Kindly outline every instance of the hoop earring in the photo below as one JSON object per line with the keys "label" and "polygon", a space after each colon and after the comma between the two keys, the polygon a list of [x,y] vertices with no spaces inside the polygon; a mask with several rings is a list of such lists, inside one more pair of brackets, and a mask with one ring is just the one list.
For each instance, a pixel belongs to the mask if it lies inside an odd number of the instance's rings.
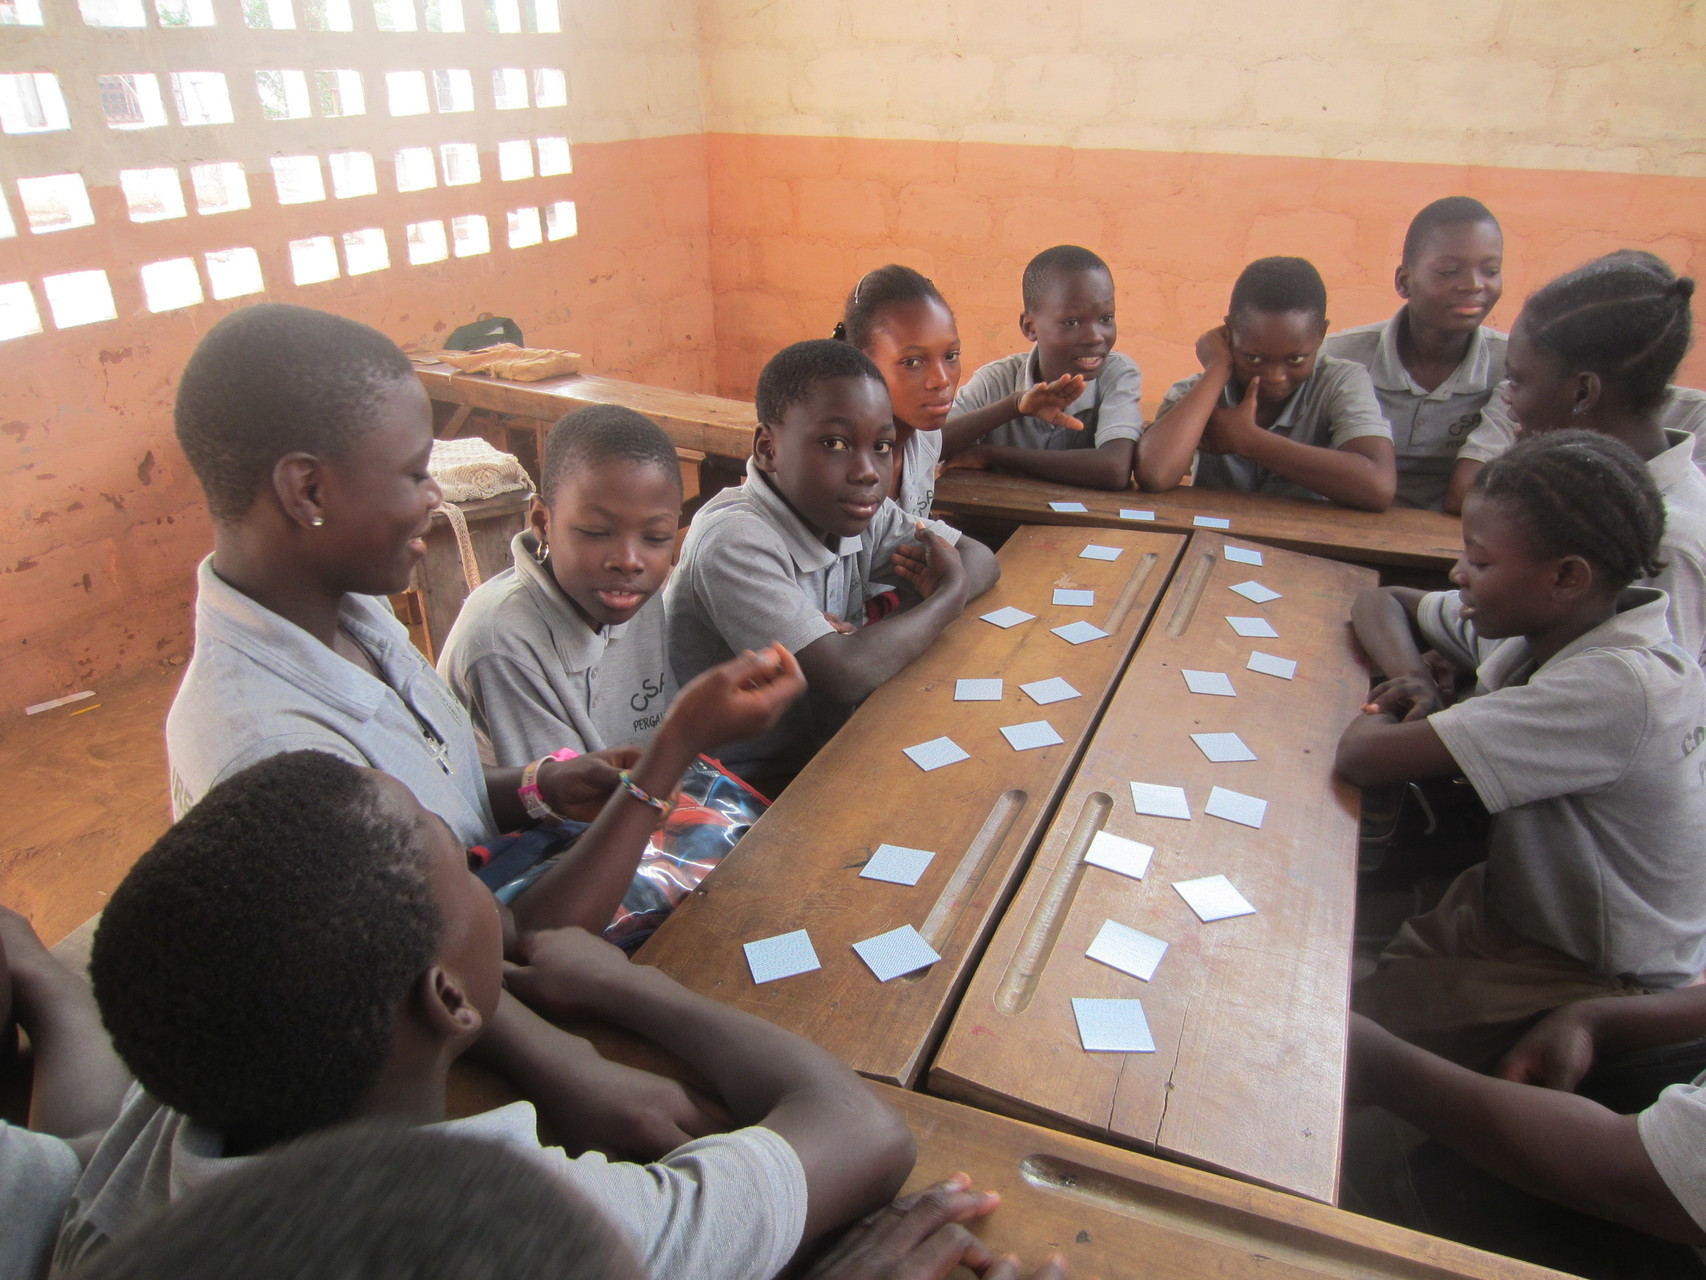
{"label": "hoop earring", "polygon": [[543,541],[538,541],[534,553],[534,557],[537,563],[544,566],[548,561],[549,552],[547,544]]}

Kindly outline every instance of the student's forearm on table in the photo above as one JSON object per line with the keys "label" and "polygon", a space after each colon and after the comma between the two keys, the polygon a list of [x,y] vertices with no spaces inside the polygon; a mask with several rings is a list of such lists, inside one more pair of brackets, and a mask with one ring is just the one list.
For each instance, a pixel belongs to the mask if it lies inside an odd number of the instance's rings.
{"label": "student's forearm on table", "polygon": [[950,417],[942,428],[942,457],[947,458],[975,443],[984,435],[1017,417],[1020,395],[1016,392],[989,405]]}
{"label": "student's forearm on table", "polygon": [[1273,432],[1263,432],[1251,442],[1244,456],[1261,466],[1340,505],[1382,513],[1392,504],[1397,480],[1391,463],[1383,467],[1373,459],[1355,450],[1306,445]]}
{"label": "student's forearm on table", "polygon": [[1228,381],[1228,376],[1205,373],[1202,379],[1146,429],[1137,447],[1136,475],[1139,486],[1146,492],[1162,492],[1176,487],[1190,469],[1204,431]]}
{"label": "student's forearm on table", "polygon": [[1416,606],[1424,593],[1412,588],[1383,587],[1365,590],[1352,602],[1351,621],[1355,635],[1377,674],[1390,678],[1412,675],[1431,680],[1432,676],[1423,656],[1414,622]]}
{"label": "student's forearm on table", "polygon": [[833,634],[821,637],[796,654],[812,689],[835,702],[857,704],[928,649],[940,632],[962,613],[968,596],[964,574],[954,586],[942,585],[931,595],[908,608],[845,635]]}
{"label": "student's forearm on table", "polygon": [[1461,768],[1427,720],[1398,723],[1393,715],[1361,713],[1344,730],[1336,752],[1335,769],[1355,786],[1367,787],[1457,775]]}
{"label": "student's forearm on table", "polygon": [[[591,825],[541,878],[515,899],[512,909],[517,929],[523,932],[571,925],[599,933],[610,922],[628,889],[651,834],[661,820],[661,812],[619,788],[609,798]],[[629,774],[639,788],[656,797],[668,798],[699,751],[684,725],[666,718]]]}
{"label": "student's forearm on table", "polygon": [[1039,449],[1004,446],[984,446],[984,463],[987,468],[1020,474],[1051,482],[1108,490],[1122,490],[1130,487],[1133,445],[1132,441],[1115,441],[1095,448]]}
{"label": "student's forearm on table", "polygon": [[15,1015],[30,1037],[33,1068],[29,1128],[70,1140],[106,1128],[116,1117],[132,1078],[113,1049],[86,980],[55,965],[55,972],[42,971],[15,985]]}
{"label": "student's forearm on table", "polygon": [[956,545],[967,579],[966,603],[984,594],[998,582],[1000,577],[1000,565],[995,553],[982,543],[967,536],[963,536]]}
{"label": "student's forearm on table", "polygon": [[1663,1182],[1641,1142],[1634,1116],[1622,1116],[1574,1094],[1485,1077],[1385,1034],[1367,1049],[1374,1060],[1365,1064],[1366,1075],[1378,1083],[1372,1100],[1413,1124],[1490,1173],[1532,1193],[1594,1215],[1609,1218],[1667,1238],[1700,1244],[1706,1239]]}

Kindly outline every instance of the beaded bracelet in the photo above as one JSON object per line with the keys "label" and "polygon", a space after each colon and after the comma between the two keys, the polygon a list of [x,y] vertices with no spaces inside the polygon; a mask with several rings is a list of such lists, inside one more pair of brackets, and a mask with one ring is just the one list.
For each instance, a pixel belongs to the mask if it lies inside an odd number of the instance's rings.
{"label": "beaded bracelet", "polygon": [[625,769],[618,774],[620,784],[628,794],[638,801],[667,814],[673,807],[674,801],[670,798],[661,798],[651,794],[637,785]]}
{"label": "beaded bracelet", "polygon": [[552,760],[564,761],[575,758],[580,754],[571,748],[564,748],[530,763],[524,768],[518,794],[529,816],[538,822],[560,822],[564,820],[563,815],[559,814],[544,800],[537,783],[538,773],[545,762]]}

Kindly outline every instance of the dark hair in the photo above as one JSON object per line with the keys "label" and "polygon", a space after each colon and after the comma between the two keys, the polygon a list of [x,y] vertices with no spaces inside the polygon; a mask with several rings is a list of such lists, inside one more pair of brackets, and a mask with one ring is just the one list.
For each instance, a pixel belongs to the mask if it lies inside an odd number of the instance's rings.
{"label": "dark hair", "polygon": [[176,437],[203,488],[214,520],[237,521],[251,508],[260,487],[280,457],[298,451],[322,457],[338,457],[370,427],[380,393],[388,384],[413,377],[413,365],[396,344],[378,330],[348,319],[300,306],[266,303],[241,309],[218,322],[199,343],[180,377],[175,406]]}
{"label": "dark hair", "polygon": [[781,350],[767,362],[759,376],[756,392],[756,412],[761,423],[778,425],[786,409],[808,397],[817,383],[834,378],[867,378],[887,387],[875,364],[856,345],[831,339],[815,339],[795,343]]}
{"label": "dark hair", "polygon": [[1608,582],[1619,589],[1638,579],[1655,576],[1665,565],[1658,559],[1665,526],[1664,504],[1646,465],[1624,443],[1596,431],[1573,429],[1526,437],[1504,454],[1488,463],[1475,477],[1469,492],[1513,507],[1525,525],[1536,554],[1543,557],[1580,556],[1599,568]]}
{"label": "dark hair", "polygon": [[1419,256],[1425,239],[1436,229],[1449,225],[1491,223],[1495,228],[1499,225],[1496,218],[1485,204],[1473,198],[1464,196],[1451,196],[1435,200],[1421,209],[1410,222],[1403,241],[1402,262],[1406,265],[1413,265]]}
{"label": "dark hair", "polygon": [[620,405],[588,405],[557,420],[547,437],[541,468],[541,497],[548,506],[554,501],[557,489],[571,470],[586,469],[617,461],[663,468],[680,484],[680,467],[673,442],[653,420]]}
{"label": "dark hair", "polygon": [[375,1280],[559,1280],[644,1274],[613,1226],[567,1182],[507,1145],[448,1132],[354,1126],[298,1142],[209,1180],[109,1244],[74,1274],[81,1280],[295,1280],[299,1277]]}
{"label": "dark hair", "polygon": [[1661,259],[1643,251],[1620,251],[1592,261],[1550,282],[1529,297],[1518,320],[1531,342],[1554,353],[1570,371],[1590,371],[1622,386],[1631,408],[1641,412],[1657,407],[1690,344],[1692,331],[1691,300],[1695,285],[1690,277],[1677,277]]}
{"label": "dark hair", "polygon": [[372,775],[330,754],[301,750],[268,758],[219,783],[145,853],[113,893],[94,938],[90,966],[94,993],[115,1048],[140,1083],[161,1102],[227,1135],[233,1148],[254,1149],[347,1119],[376,1078],[391,1044],[396,1017],[415,980],[434,960],[441,926],[417,829],[381,811]]}
{"label": "dark hair", "polygon": [[860,279],[846,301],[843,316],[832,331],[832,339],[850,343],[861,350],[868,350],[880,316],[890,308],[921,301],[935,301],[951,312],[933,282],[912,268],[897,264],[890,264],[873,270]]}
{"label": "dark hair", "polygon": [[1298,257],[1276,256],[1259,259],[1251,263],[1240,273],[1233,287],[1228,314],[1234,317],[1246,312],[1262,314],[1280,314],[1302,311],[1325,320],[1327,300],[1325,285],[1317,269],[1308,260]]}
{"label": "dark hair", "polygon": [[1099,271],[1111,276],[1111,272],[1104,260],[1088,249],[1073,245],[1058,245],[1042,251],[1027,264],[1022,277],[1022,297],[1025,310],[1032,311],[1041,305],[1044,291],[1051,276]]}

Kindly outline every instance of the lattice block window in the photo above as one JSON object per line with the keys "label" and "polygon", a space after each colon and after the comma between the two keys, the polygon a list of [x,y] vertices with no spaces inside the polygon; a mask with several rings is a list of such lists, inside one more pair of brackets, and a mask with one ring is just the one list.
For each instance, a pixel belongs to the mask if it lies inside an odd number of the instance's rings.
{"label": "lattice block window", "polygon": [[473,143],[445,143],[440,146],[440,156],[443,168],[445,186],[476,185],[481,179],[478,149]]}
{"label": "lattice block window", "polygon": [[435,221],[408,224],[406,231],[406,240],[408,248],[408,259],[411,265],[421,265],[445,260],[449,255],[448,241],[443,221]]}
{"label": "lattice block window", "polygon": [[0,25],[43,26],[43,16],[40,0],[0,0]]}
{"label": "lattice block window", "polygon": [[17,227],[6,201],[3,196],[0,196],[0,239],[14,238],[17,234]]}
{"label": "lattice block window", "polygon": [[44,277],[42,283],[54,324],[59,330],[118,318],[108,276],[103,270],[86,270]]}
{"label": "lattice block window", "polygon": [[279,202],[286,205],[316,202],[326,198],[323,176],[317,156],[310,155],[273,157],[271,161]]}
{"label": "lattice block window", "polygon": [[182,257],[143,265],[140,272],[145,302],[151,312],[158,313],[200,303],[204,297],[200,278],[194,258]]}
{"label": "lattice block window", "polygon": [[191,166],[190,175],[196,197],[198,214],[209,214],[246,209],[250,207],[246,176],[241,165],[234,162],[213,162]]}
{"label": "lattice block window", "polygon": [[561,24],[558,0],[525,0],[525,7],[528,12],[530,29],[539,33],[557,33],[561,31]]}
{"label": "lattice block window", "polygon": [[528,140],[500,141],[498,151],[500,181],[513,181],[534,177],[533,149]]}
{"label": "lattice block window", "polygon": [[483,254],[490,251],[490,237],[487,221],[483,215],[468,215],[452,219],[452,239],[455,256],[459,258]]}
{"label": "lattice block window", "polygon": [[142,28],[148,25],[147,13],[143,0],[77,0],[84,23],[91,27],[116,28]]}
{"label": "lattice block window", "polygon": [[543,239],[539,210],[535,207],[528,207],[510,211],[507,216],[508,234],[508,244],[510,248],[529,247],[541,243]]}
{"label": "lattice block window", "polygon": [[354,30],[350,0],[303,0],[304,24],[309,30],[347,32]]}
{"label": "lattice block window", "polygon": [[340,199],[376,194],[378,189],[374,162],[370,153],[362,151],[332,152],[327,158],[331,170],[334,195]]}
{"label": "lattice block window", "polygon": [[412,32],[418,29],[417,15],[412,0],[374,0],[375,21],[380,31],[393,32]]}
{"label": "lattice block window", "polygon": [[47,233],[94,225],[94,215],[83,179],[78,174],[61,174],[18,179],[17,186],[21,204],[30,230],[35,233]]}
{"label": "lattice block window", "polygon": [[20,281],[0,284],[0,341],[42,333],[43,329],[41,317],[28,283]]}
{"label": "lattice block window", "polygon": [[180,123],[186,126],[226,124],[234,121],[225,74],[211,71],[187,71],[171,73],[172,92]]}
{"label": "lattice block window", "polygon": [[560,69],[552,68],[542,68],[534,70],[534,106],[541,108],[553,108],[567,106],[566,74]]}
{"label": "lattice block window", "polygon": [[260,70],[255,72],[255,82],[263,116],[270,120],[304,119],[311,115],[309,90],[306,74],[300,70]]}
{"label": "lattice block window", "polygon": [[394,154],[394,166],[398,191],[403,193],[429,189],[437,186],[437,176],[434,166],[432,150],[426,146],[400,149]]}
{"label": "lattice block window", "polygon": [[575,236],[578,232],[576,208],[574,201],[558,201],[547,205],[545,209],[546,238],[551,241],[557,241]]}
{"label": "lattice block window", "polygon": [[491,72],[495,107],[500,110],[526,109],[529,105],[528,81],[527,72],[519,68],[496,68]]}
{"label": "lattice block window", "polygon": [[212,0],[153,0],[158,24],[162,27],[209,27],[217,25]]}
{"label": "lattice block window", "polygon": [[484,0],[485,17],[487,30],[494,33],[510,34],[522,32],[521,9],[520,0]]}
{"label": "lattice block window", "polygon": [[423,0],[424,25],[427,31],[458,33],[465,31],[465,16],[461,0]]}
{"label": "lattice block window", "polygon": [[340,274],[337,251],[332,236],[317,236],[289,242],[288,247],[292,265],[294,284],[304,285],[322,282],[338,278]]}
{"label": "lattice block window", "polygon": [[473,112],[475,106],[472,75],[467,69],[446,69],[432,71],[434,94],[439,113]]}
{"label": "lattice block window", "polygon": [[0,130],[7,134],[23,134],[64,130],[70,127],[69,116],[57,77],[51,71],[0,75]]}
{"label": "lattice block window", "polygon": [[543,137],[536,140],[538,155],[538,172],[541,177],[569,174],[573,171],[569,144],[567,138],[557,137]]}
{"label": "lattice block window", "polygon": [[296,28],[296,19],[290,0],[241,0],[246,25],[254,29],[277,30],[290,30]]}
{"label": "lattice block window", "polygon": [[187,210],[182,188],[176,170],[172,168],[121,169],[120,184],[126,200],[130,218],[134,222],[146,222],[186,217]]}
{"label": "lattice block window", "polygon": [[342,238],[348,275],[354,276],[388,268],[390,264],[389,251],[384,231],[379,227],[345,233]]}
{"label": "lattice block window", "polygon": [[254,249],[245,246],[206,253],[205,260],[212,297],[221,300],[261,292],[264,287],[263,275],[258,255]]}

